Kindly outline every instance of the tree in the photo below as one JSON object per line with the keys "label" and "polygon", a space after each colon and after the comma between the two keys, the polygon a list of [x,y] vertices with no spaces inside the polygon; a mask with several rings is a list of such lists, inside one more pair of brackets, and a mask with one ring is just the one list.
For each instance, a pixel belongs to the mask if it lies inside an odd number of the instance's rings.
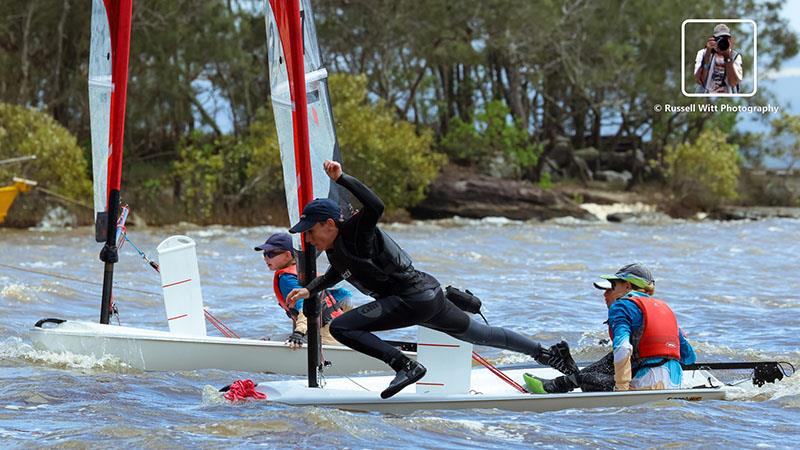
{"label": "tree", "polygon": [[710,129],[701,133],[693,143],[678,144],[667,149],[665,155],[669,185],[675,197],[675,204],[684,208],[709,210],[726,201],[737,199],[736,187],[740,173],[738,147],[727,142],[727,134],[717,129]]}

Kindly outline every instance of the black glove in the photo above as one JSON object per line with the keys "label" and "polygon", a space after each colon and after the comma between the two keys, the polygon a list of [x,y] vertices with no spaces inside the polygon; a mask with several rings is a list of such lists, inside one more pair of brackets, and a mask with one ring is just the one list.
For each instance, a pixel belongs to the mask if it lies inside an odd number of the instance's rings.
{"label": "black glove", "polygon": [[569,376],[577,375],[579,369],[572,357],[570,353],[569,347],[566,341],[562,341],[553,345],[547,349],[542,349],[539,355],[535,359],[540,363],[551,367]]}
{"label": "black glove", "polygon": [[308,342],[307,341],[305,334],[297,331],[295,331],[287,338],[286,343],[291,347],[299,347]]}

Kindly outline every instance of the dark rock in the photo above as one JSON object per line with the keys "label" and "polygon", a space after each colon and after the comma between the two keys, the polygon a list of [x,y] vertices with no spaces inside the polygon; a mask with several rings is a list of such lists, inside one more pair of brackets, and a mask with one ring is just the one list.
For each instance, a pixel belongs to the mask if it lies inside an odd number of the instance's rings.
{"label": "dark rock", "polygon": [[749,207],[741,206],[723,206],[712,212],[709,217],[716,220],[757,220],[771,218],[787,218],[800,219],[800,208],[796,207],[778,207],[756,206]]}
{"label": "dark rock", "polygon": [[543,190],[531,182],[500,179],[472,173],[461,167],[450,166],[430,185],[426,199],[410,211],[415,218],[426,219],[445,218],[455,216],[478,218],[490,216],[500,216],[518,220],[536,219],[541,220],[567,216],[584,219],[589,219],[593,216],[581,208],[565,194],[551,190]]}
{"label": "dark rock", "polygon": [[574,157],[583,159],[586,162],[590,164],[595,164],[600,158],[600,151],[592,147],[585,148],[574,150],[573,155]]}
{"label": "dark rock", "polygon": [[609,182],[619,187],[625,187],[632,180],[632,175],[629,171],[625,170],[618,172],[610,170],[604,170],[595,172],[595,177],[597,180]]}
{"label": "dark rock", "polygon": [[622,223],[662,223],[671,220],[670,216],[661,212],[641,211],[639,212],[623,212],[613,213],[606,216],[606,220],[609,222]]}

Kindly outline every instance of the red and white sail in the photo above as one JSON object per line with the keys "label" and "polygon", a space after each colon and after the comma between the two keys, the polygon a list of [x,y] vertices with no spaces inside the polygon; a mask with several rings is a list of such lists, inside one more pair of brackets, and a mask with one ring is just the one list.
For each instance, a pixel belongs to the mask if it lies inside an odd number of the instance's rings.
{"label": "red and white sail", "polygon": [[[298,220],[303,206],[314,198],[331,198],[344,205],[336,186],[326,175],[321,165],[325,159],[342,161],[337,142],[327,84],[328,72],[323,66],[309,0],[265,0],[268,56],[272,103],[279,141],[283,169],[285,189],[290,222],[294,225]],[[295,237],[295,246],[300,250],[299,237]]]}
{"label": "red and white sail", "polygon": [[90,110],[94,192],[94,206],[96,225],[96,240],[103,243],[106,239],[110,192],[120,189],[122,162],[125,109],[130,41],[132,0],[92,0],[91,37],[89,68],[89,104]]}

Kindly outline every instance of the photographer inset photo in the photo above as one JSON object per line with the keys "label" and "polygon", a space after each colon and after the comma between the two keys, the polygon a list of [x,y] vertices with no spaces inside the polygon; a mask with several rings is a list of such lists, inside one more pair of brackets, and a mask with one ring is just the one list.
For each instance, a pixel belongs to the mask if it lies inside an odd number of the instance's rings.
{"label": "photographer inset photo", "polygon": [[751,97],[757,92],[756,39],[756,24],[753,20],[737,19],[690,19],[683,22],[682,36],[683,40],[682,83],[683,96],[692,97]]}

